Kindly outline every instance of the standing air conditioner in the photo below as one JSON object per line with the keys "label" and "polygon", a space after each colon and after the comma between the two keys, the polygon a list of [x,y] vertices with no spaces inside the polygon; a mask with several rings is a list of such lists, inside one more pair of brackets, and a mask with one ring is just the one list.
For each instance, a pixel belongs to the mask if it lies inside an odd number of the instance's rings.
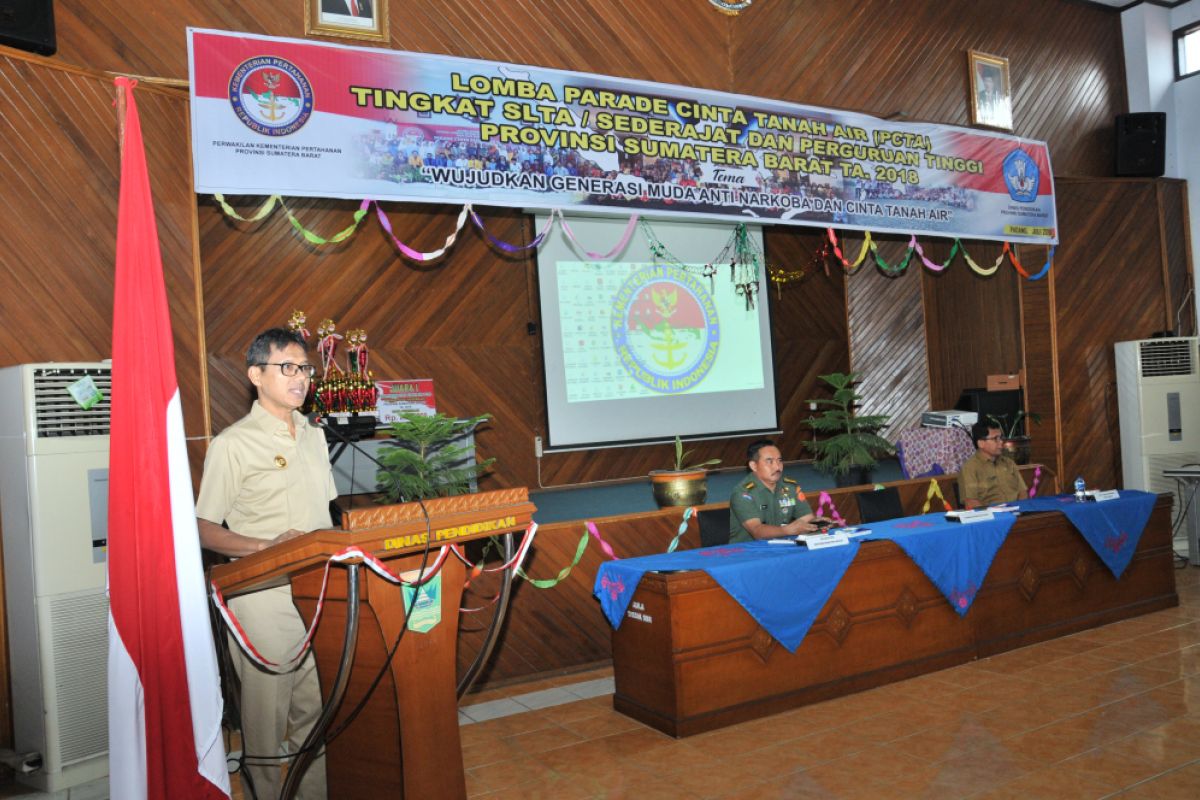
{"label": "standing air conditioner", "polygon": [[1115,354],[1124,488],[1154,492],[1175,492],[1175,481],[1162,475],[1165,469],[1176,469],[1188,464],[1200,464],[1200,356],[1197,337],[1155,339],[1115,343]]}
{"label": "standing air conditioner", "polygon": [[[18,753],[37,752],[43,757],[41,770],[17,778],[44,791],[55,792],[107,776],[107,597],[105,592],[110,368],[107,364],[39,364],[0,369],[0,485],[0,504],[13,709],[14,748]],[[90,379],[103,397],[88,409],[74,398],[69,388],[84,388]]]}

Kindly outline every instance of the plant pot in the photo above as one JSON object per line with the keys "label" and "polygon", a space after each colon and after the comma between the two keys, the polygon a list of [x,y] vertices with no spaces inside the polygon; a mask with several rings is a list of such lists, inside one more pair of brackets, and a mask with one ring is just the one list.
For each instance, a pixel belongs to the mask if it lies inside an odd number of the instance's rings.
{"label": "plant pot", "polygon": [[687,471],[657,470],[649,472],[654,498],[660,508],[666,507],[691,506],[704,504],[707,494],[707,470],[700,469]]}
{"label": "plant pot", "polygon": [[871,483],[871,469],[868,467],[852,467],[846,474],[834,474],[835,486],[839,488],[849,487],[867,484]]}
{"label": "plant pot", "polygon": [[1027,436],[1018,436],[1004,439],[1002,443],[1003,452],[1011,458],[1016,464],[1021,465],[1028,464],[1030,460],[1031,446],[1031,438]]}

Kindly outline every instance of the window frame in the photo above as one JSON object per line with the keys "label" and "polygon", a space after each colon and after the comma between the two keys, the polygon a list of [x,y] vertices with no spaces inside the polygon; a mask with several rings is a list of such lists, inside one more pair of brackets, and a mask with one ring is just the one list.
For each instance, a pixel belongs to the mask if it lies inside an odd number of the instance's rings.
{"label": "window frame", "polygon": [[1183,73],[1182,44],[1184,39],[1190,36],[1200,37],[1200,20],[1173,31],[1173,48],[1175,79],[1177,81],[1200,74],[1200,63],[1191,72]]}

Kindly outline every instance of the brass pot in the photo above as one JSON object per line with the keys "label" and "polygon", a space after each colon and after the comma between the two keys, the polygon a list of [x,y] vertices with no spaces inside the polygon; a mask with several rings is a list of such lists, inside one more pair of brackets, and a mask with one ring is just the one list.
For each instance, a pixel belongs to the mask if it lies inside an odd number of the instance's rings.
{"label": "brass pot", "polygon": [[707,490],[706,470],[699,469],[686,471],[656,470],[649,472],[655,501],[660,508],[666,507],[691,506],[703,504],[706,500]]}
{"label": "brass pot", "polygon": [[1005,438],[1002,443],[1003,452],[1017,464],[1022,465],[1029,463],[1031,454],[1031,439],[1027,436],[1019,436],[1017,437]]}

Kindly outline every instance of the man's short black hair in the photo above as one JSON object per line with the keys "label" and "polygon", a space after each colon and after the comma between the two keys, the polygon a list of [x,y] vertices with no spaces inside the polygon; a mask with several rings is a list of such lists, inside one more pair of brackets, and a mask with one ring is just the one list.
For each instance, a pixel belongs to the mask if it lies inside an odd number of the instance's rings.
{"label": "man's short black hair", "polygon": [[765,447],[774,447],[776,443],[772,440],[763,438],[752,442],[747,448],[747,453],[748,461],[757,461],[760,450]]}
{"label": "man's short black hair", "polygon": [[269,360],[271,349],[282,350],[292,344],[297,344],[307,352],[307,342],[300,332],[278,327],[269,329],[261,333],[253,340],[246,353],[246,366],[250,367],[265,363]]}
{"label": "man's short black hair", "polygon": [[987,419],[980,419],[972,426],[971,431],[972,440],[978,448],[978,442],[988,438],[992,430],[1002,430],[999,424]]}

